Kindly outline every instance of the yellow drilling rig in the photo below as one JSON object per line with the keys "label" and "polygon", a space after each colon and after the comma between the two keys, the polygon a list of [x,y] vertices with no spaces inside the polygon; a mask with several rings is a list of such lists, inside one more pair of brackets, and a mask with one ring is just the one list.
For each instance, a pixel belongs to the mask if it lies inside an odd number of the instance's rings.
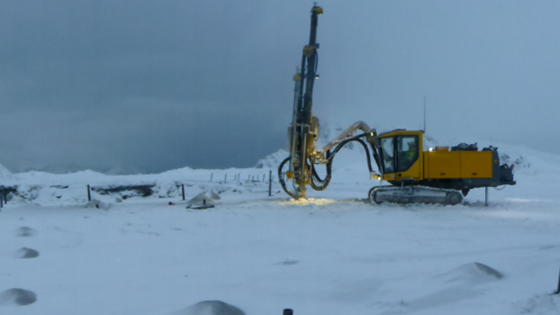
{"label": "yellow drilling rig", "polygon": [[[371,178],[388,182],[391,185],[379,185],[370,189],[368,196],[372,203],[390,202],[401,203],[423,203],[460,204],[471,188],[494,187],[504,185],[515,185],[511,166],[500,165],[497,149],[491,146],[479,151],[476,145],[460,144],[454,147],[438,147],[423,152],[424,132],[401,129],[379,134],[365,123],[360,121],[352,125],[339,136],[320,150],[316,149],[319,132],[319,118],[312,116],[313,88],[317,75],[318,55],[317,31],[318,17],[324,10],[315,4],[311,11],[311,27],[309,44],[304,47],[301,65],[294,77],[295,91],[292,123],[288,129],[289,148],[290,156],[279,165],[278,173],[282,187],[289,196],[297,199],[306,198],[308,185],[315,190],[325,190],[330,183],[333,159],[343,146],[351,142],[358,142],[365,150]],[[326,165],[326,176],[322,180],[316,171],[316,165]],[[373,170],[371,160],[372,156],[379,173]],[[287,182],[283,177],[286,163],[289,169],[285,171]],[[353,133],[357,131],[362,131],[357,136]]]}

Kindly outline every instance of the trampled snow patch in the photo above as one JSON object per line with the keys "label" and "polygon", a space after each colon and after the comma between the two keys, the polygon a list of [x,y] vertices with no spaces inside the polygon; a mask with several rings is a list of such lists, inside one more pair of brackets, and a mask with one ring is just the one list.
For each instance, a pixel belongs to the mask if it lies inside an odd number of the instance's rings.
{"label": "trampled snow patch", "polygon": [[311,205],[317,205],[319,206],[331,204],[336,202],[337,201],[333,199],[313,198],[308,198],[306,199],[301,199],[295,200],[297,199],[291,199],[287,201],[280,201],[280,204],[287,205],[296,205],[300,206]]}
{"label": "trampled snow patch", "polygon": [[110,203],[106,203],[96,199],[92,199],[92,200],[86,203],[85,208],[94,208],[99,209],[106,210],[110,209],[111,205]]}
{"label": "trampled snow patch", "polygon": [[28,227],[25,226],[17,228],[16,233],[15,231],[16,236],[23,237],[29,237],[37,235],[37,231],[35,229]]}
{"label": "trampled snow patch", "polygon": [[493,268],[481,263],[474,262],[460,266],[451,271],[433,277],[434,282],[416,296],[402,305],[404,310],[410,311],[412,313],[430,310],[440,308],[446,305],[457,303],[462,301],[476,298],[477,296],[484,295],[484,291],[485,285],[503,278],[502,274]]}
{"label": "trampled snow patch", "polygon": [[542,295],[536,295],[528,300],[516,303],[518,310],[519,314],[541,314],[543,315],[548,314],[552,315],[559,314],[560,304],[560,295],[540,294]]}

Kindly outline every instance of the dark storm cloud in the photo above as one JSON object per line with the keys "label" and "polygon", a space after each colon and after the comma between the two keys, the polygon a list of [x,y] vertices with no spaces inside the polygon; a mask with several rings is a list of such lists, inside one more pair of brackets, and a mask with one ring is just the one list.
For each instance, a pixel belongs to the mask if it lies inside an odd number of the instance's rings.
{"label": "dark storm cloud", "polygon": [[[0,162],[12,170],[43,169],[63,171],[87,168],[115,172],[155,172],[184,166],[213,167],[251,166],[263,156],[285,146],[285,130],[291,118],[293,75],[308,37],[310,1],[151,1],[147,0],[111,1],[27,0],[0,2],[0,108],[2,112]],[[320,61],[314,111],[322,120],[336,121],[343,125],[361,119],[378,128],[405,127],[412,129],[420,127],[422,97],[428,95],[429,123],[433,135],[455,133],[522,143],[552,150],[548,144],[555,140],[560,94],[558,88],[560,46],[556,40],[560,22],[556,18],[560,5],[552,1],[529,3],[522,1],[364,1],[349,4],[336,1],[324,1],[325,14],[319,20]]]}
{"label": "dark storm cloud", "polygon": [[[184,166],[205,167],[252,166],[259,157],[276,150],[279,142],[283,142],[285,120],[289,120],[289,111],[284,121],[276,119],[284,103],[291,103],[291,81],[282,79],[291,76],[292,67],[284,73],[277,63],[289,60],[277,50],[278,25],[268,25],[271,19],[271,7],[259,2],[239,6],[229,2],[179,1],[158,2],[154,1],[24,1],[4,4],[0,14],[2,46],[0,56],[2,109],[7,121],[1,129],[12,136],[0,141],[3,145],[2,162],[16,171],[31,168],[70,169],[89,168],[105,170],[119,167],[155,171]],[[257,134],[267,133],[267,139],[255,139]],[[275,136],[274,127],[282,129],[282,136]],[[278,85],[279,80],[288,83],[283,87]]]}

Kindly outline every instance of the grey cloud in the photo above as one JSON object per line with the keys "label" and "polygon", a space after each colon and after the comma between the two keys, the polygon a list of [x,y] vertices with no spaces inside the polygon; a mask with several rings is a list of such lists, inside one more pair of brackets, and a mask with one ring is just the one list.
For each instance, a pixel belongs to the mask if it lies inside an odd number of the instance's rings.
{"label": "grey cloud", "polygon": [[[265,1],[110,1],[28,0],[0,2],[0,109],[3,115],[0,162],[13,171],[34,169],[72,170],[88,168],[104,171],[156,172],[179,167],[244,167],[253,165],[261,157],[285,146],[285,130],[291,118],[293,84],[291,78],[300,62],[302,48],[308,39],[310,2],[292,1],[273,2]],[[428,97],[428,121],[431,134],[464,134],[523,144],[560,153],[560,149],[550,145],[559,131],[555,118],[560,116],[558,84],[560,79],[560,43],[556,40],[560,22],[556,17],[560,5],[553,1],[526,2],[522,1],[363,1],[352,4],[329,0],[318,3],[326,9],[319,21],[319,72],[321,76],[315,87],[314,113],[324,121],[335,121],[343,125],[361,119],[380,129],[394,127],[421,128],[423,95]]]}

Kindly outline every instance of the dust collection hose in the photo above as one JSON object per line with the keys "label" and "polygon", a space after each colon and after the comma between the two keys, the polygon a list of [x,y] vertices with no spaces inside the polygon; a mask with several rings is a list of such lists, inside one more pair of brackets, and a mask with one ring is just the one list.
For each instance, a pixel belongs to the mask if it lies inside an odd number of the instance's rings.
{"label": "dust collection hose", "polygon": [[332,171],[332,159],[329,159],[331,155],[330,151],[327,151],[326,156],[328,160],[326,167],[327,172],[326,176],[324,180],[321,179],[317,173],[313,163],[310,160],[310,164],[312,172],[311,180],[310,184],[313,189],[317,191],[322,191],[326,189],[330,183]]}
{"label": "dust collection hose", "polygon": [[[320,191],[325,190],[328,186],[330,182],[332,175],[332,163],[336,154],[347,144],[353,141],[359,142],[363,147],[365,151],[367,160],[368,167],[370,174],[374,172],[372,167],[371,162],[370,152],[365,142],[363,140],[359,139],[367,134],[364,133],[354,137],[346,139],[340,142],[334,149],[332,154],[327,150],[326,157],[328,161],[326,165],[326,169],[327,173],[324,180],[320,178],[315,169],[314,165],[311,160],[310,160],[308,165],[312,171],[311,180],[310,186],[315,190]],[[289,157],[284,160],[280,163],[278,170],[279,181],[282,187],[287,194],[293,198],[297,200],[297,195],[293,193],[287,188],[286,183],[282,175],[282,171],[285,164],[289,161],[291,157]],[[376,161],[377,164],[377,158]]]}
{"label": "dust collection hose", "polygon": [[291,156],[288,156],[279,166],[278,171],[278,175],[279,181],[284,191],[290,196],[295,199],[297,199],[298,198],[296,194],[292,193],[286,186],[286,184],[283,177],[282,170],[284,166],[291,158]]}

